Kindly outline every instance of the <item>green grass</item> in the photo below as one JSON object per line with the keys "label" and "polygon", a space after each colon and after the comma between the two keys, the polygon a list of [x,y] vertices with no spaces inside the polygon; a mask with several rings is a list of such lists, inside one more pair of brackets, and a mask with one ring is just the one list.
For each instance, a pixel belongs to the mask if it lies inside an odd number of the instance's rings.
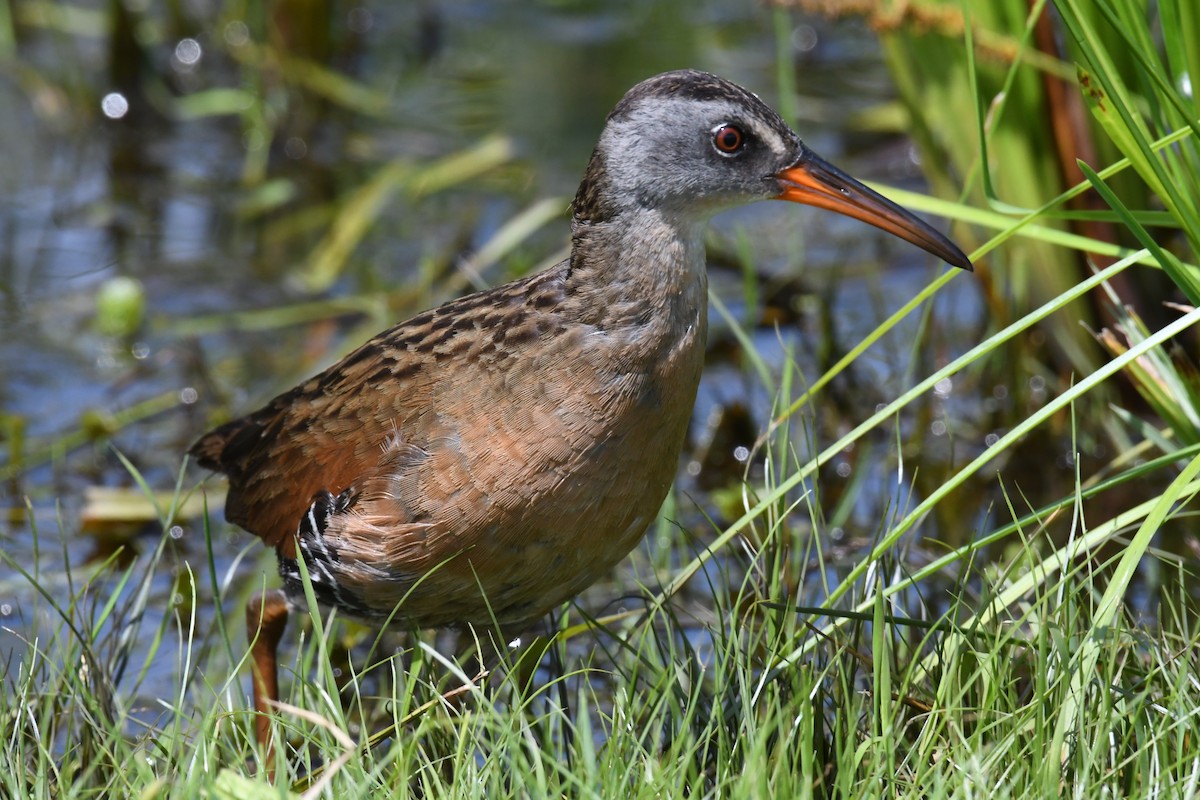
{"label": "green grass", "polygon": [[[1200,777],[1195,745],[1200,732],[1200,634],[1189,572],[1179,559],[1149,551],[1161,574],[1153,624],[1134,618],[1113,601],[1124,592],[1126,564],[1181,496],[1200,490],[1196,456],[1172,486],[1141,511],[1084,531],[1060,548],[1041,527],[1056,514],[1082,515],[1083,485],[1076,504],[1025,515],[1005,529],[1004,554],[973,570],[974,544],[961,555],[953,584],[946,564],[907,575],[901,555],[889,548],[827,609],[798,609],[786,597],[843,557],[822,550],[821,539],[796,536],[796,518],[814,506],[803,496],[776,519],[769,510],[755,518],[755,548],[726,552],[713,572],[712,603],[629,601],[630,612],[593,627],[561,628],[529,682],[500,667],[476,684],[440,641],[411,642],[396,655],[364,657],[336,679],[336,626],[309,627],[285,666],[278,769],[297,793],[322,785],[339,798],[416,791],[423,796],[644,797],[669,796],[944,796],[1057,794],[1061,786],[1080,796],[1186,796]],[[254,750],[240,634],[240,602],[253,587],[199,587],[155,628],[141,617],[152,572],[169,566],[164,545],[125,571],[100,570],[74,587],[57,623],[7,665],[0,715],[5,721],[1,790],[10,797],[275,797],[252,765],[263,755]],[[139,682],[153,658],[174,660],[178,686],[170,697],[141,698]],[[193,611],[208,590],[229,616],[224,625],[200,631]],[[142,665],[127,661],[134,638],[153,642]],[[1132,533],[1124,547],[1103,549],[1100,544]]]}
{"label": "green grass", "polygon": [[[477,675],[467,646],[442,633],[396,642],[319,616],[289,629],[272,785],[254,743],[241,607],[256,585],[217,565],[217,527],[206,529],[207,565],[179,559],[166,532],[133,561],[74,566],[65,545],[61,574],[34,573],[1,551],[5,588],[21,584],[29,597],[23,636],[0,666],[0,798],[365,796],[484,797],[1191,797],[1200,793],[1200,643],[1195,570],[1200,454],[1196,352],[1196,177],[1200,172],[1196,98],[1181,91],[1183,72],[1196,76],[1195,12],[1186,0],[1160,2],[1162,40],[1136,0],[1062,1],[1071,63],[1029,50],[1028,4],[994,4],[973,37],[1015,55],[1007,64],[976,64],[955,40],[886,42],[906,100],[959,118],[917,120],[929,166],[947,125],[962,125],[952,143],[973,199],[961,202],[888,192],[908,205],[961,220],[960,234],[974,238],[994,316],[977,344],[935,361],[918,358],[938,334],[932,305],[962,273],[945,273],[909,302],[888,298],[895,314],[819,375],[804,375],[789,356],[778,367],[716,297],[713,306],[741,346],[743,376],[774,399],[773,421],[756,447],[766,462],[721,497],[731,523],[682,527],[673,520],[697,518],[688,497],[676,495],[619,582],[596,587],[583,607],[611,612],[595,621],[573,606],[555,617],[555,634]],[[1045,185],[1045,131],[1011,91],[1036,91],[1038,72],[1087,75],[1101,162],[1084,166],[1077,186]],[[324,287],[352,263],[356,245],[393,192],[425,192],[474,175],[452,156],[418,170],[403,161],[347,194],[300,278]],[[907,390],[830,435],[817,424],[840,382],[914,312],[923,315],[920,335],[905,344],[918,371]],[[963,430],[960,450],[940,464],[911,456],[927,440],[929,415],[955,422],[929,399],[951,378],[958,393],[978,393],[999,373],[1022,399],[988,439]],[[849,452],[880,464],[890,487],[865,513],[859,483],[839,492],[827,468]],[[1145,322],[1119,288],[1143,281],[1164,276],[1179,302],[1163,323]],[[1076,472],[1061,491],[1040,486],[1026,450],[1040,440],[1062,443]],[[536,202],[499,229],[478,262],[499,260],[546,221],[553,206]],[[185,471],[165,496],[126,465],[165,531],[197,493]],[[1047,333],[1069,337],[1067,369],[1049,369],[1029,344]],[[1099,298],[1114,322],[1097,337],[1077,324],[1085,298]],[[1081,252],[1110,259],[1081,279],[1060,280]],[[225,325],[286,324],[323,315],[321,308],[297,305],[287,321],[219,320]],[[177,596],[163,608],[150,599],[150,586],[167,574]],[[1067,203],[1093,188],[1105,208],[1071,212]],[[1078,455],[1094,440],[1106,443],[1106,456],[1086,469]],[[1118,226],[1112,240],[1072,226],[1082,219]],[[309,70],[308,82],[334,94],[344,85]],[[497,139],[482,146],[494,167],[509,156]],[[15,418],[2,420],[14,454],[23,435]],[[1121,399],[1116,382],[1127,380],[1143,400]],[[1047,386],[1041,401],[1025,390],[1033,376]],[[963,61],[948,71],[945,53]],[[947,172],[934,185],[957,185]]]}

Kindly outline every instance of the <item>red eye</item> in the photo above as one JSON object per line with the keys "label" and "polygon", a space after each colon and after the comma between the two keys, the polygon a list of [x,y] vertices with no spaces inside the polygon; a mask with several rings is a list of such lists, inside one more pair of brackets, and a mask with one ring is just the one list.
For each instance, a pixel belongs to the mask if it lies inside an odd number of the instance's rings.
{"label": "red eye", "polygon": [[745,135],[739,127],[727,124],[717,127],[713,134],[713,142],[718,151],[727,154],[733,154],[742,149],[745,143]]}

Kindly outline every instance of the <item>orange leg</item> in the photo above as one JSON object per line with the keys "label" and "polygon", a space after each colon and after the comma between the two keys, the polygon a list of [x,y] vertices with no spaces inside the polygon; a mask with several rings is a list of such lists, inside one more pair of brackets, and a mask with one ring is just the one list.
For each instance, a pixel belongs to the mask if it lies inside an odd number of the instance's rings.
{"label": "orange leg", "polygon": [[277,657],[277,647],[286,626],[288,615],[288,606],[285,594],[280,590],[266,590],[248,600],[246,610],[247,635],[251,646],[254,704],[256,713],[255,726],[256,739],[265,753],[265,762],[268,766],[268,773],[273,781],[271,721],[268,715],[274,711],[270,703],[278,700]]}

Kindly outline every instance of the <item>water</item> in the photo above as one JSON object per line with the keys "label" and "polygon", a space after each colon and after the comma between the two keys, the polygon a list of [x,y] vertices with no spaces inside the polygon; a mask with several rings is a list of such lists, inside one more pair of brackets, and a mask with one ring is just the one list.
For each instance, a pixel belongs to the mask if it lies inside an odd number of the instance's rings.
{"label": "water", "polygon": [[[630,84],[659,71],[684,66],[704,67],[753,88],[774,104],[775,34],[759,2],[529,4],[514,2],[338,6],[328,35],[295,47],[331,72],[261,66],[244,44],[252,27],[196,4],[188,31],[167,34],[171,21],[147,11],[149,67],[109,61],[105,40],[79,36],[33,30],[17,52],[14,81],[0,81],[0,188],[0,415],[22,426],[25,445],[17,465],[10,435],[5,458],[3,550],[60,601],[121,547],[125,563],[146,564],[159,538],[154,524],[82,525],[87,488],[136,486],[120,455],[156,490],[174,487],[186,446],[222,413],[242,413],[328,362],[386,323],[447,299],[445,287],[467,288],[454,267],[538,198],[571,196],[608,110]],[[797,297],[821,297],[836,325],[838,348],[854,343],[939,270],[924,254],[854,222],[782,203],[727,213],[714,222],[714,253],[749,257],[765,279],[800,281]],[[900,139],[846,135],[845,120],[891,92],[867,30],[796,17],[791,39],[799,71],[798,124],[809,146],[861,177],[918,186],[919,169]],[[297,277],[342,205],[397,157],[420,164],[459,152],[500,131],[512,140],[516,158],[499,168],[436,195],[391,197],[330,287],[312,294]],[[183,517],[162,566],[151,578],[151,629],[164,614],[195,611],[199,630],[215,620],[211,586],[256,580],[263,555],[250,536],[218,524],[211,572],[199,517]],[[910,382],[913,321],[861,362],[865,390],[845,418],[858,421]],[[58,616],[22,576],[0,565],[0,664],[19,638],[56,629]],[[772,397],[714,354],[697,409],[698,420],[743,403],[757,433],[770,417]],[[791,357],[810,381],[826,362],[824,330],[803,312],[776,333],[763,327],[754,338],[774,367]],[[106,336],[95,328],[96,295],[116,277],[136,278],[145,292],[145,322],[129,337]],[[564,212],[482,277],[493,284],[538,263],[563,246],[568,228]],[[971,342],[982,309],[963,280],[943,301],[950,341]],[[348,296],[375,310],[366,316],[317,309],[306,324],[283,324],[273,313]],[[348,109],[349,92],[321,80],[338,72],[350,75],[388,101],[378,114]],[[875,470],[851,519],[867,520],[893,490],[885,470]],[[737,316],[745,318],[739,271],[716,265],[712,285]],[[140,686],[146,696],[171,696],[179,668],[169,657]],[[177,97],[223,102],[227,113],[189,118]],[[102,571],[89,595],[100,604],[116,587],[114,571]],[[158,397],[157,411],[128,424],[113,419]],[[194,573],[197,602],[178,586]],[[730,338],[714,314],[714,343]],[[194,468],[183,481],[190,488],[201,476]],[[682,487],[695,491],[695,476],[683,475]],[[267,310],[231,321],[226,314]],[[699,493],[700,507],[721,510]]]}

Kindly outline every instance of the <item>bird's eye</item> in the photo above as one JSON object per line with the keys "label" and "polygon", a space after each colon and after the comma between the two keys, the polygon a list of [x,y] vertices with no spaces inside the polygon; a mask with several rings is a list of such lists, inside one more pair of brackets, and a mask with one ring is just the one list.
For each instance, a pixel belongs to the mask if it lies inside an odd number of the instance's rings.
{"label": "bird's eye", "polygon": [[745,135],[741,128],[730,124],[724,124],[717,127],[713,132],[713,144],[719,152],[728,155],[735,154],[744,148],[746,140]]}

